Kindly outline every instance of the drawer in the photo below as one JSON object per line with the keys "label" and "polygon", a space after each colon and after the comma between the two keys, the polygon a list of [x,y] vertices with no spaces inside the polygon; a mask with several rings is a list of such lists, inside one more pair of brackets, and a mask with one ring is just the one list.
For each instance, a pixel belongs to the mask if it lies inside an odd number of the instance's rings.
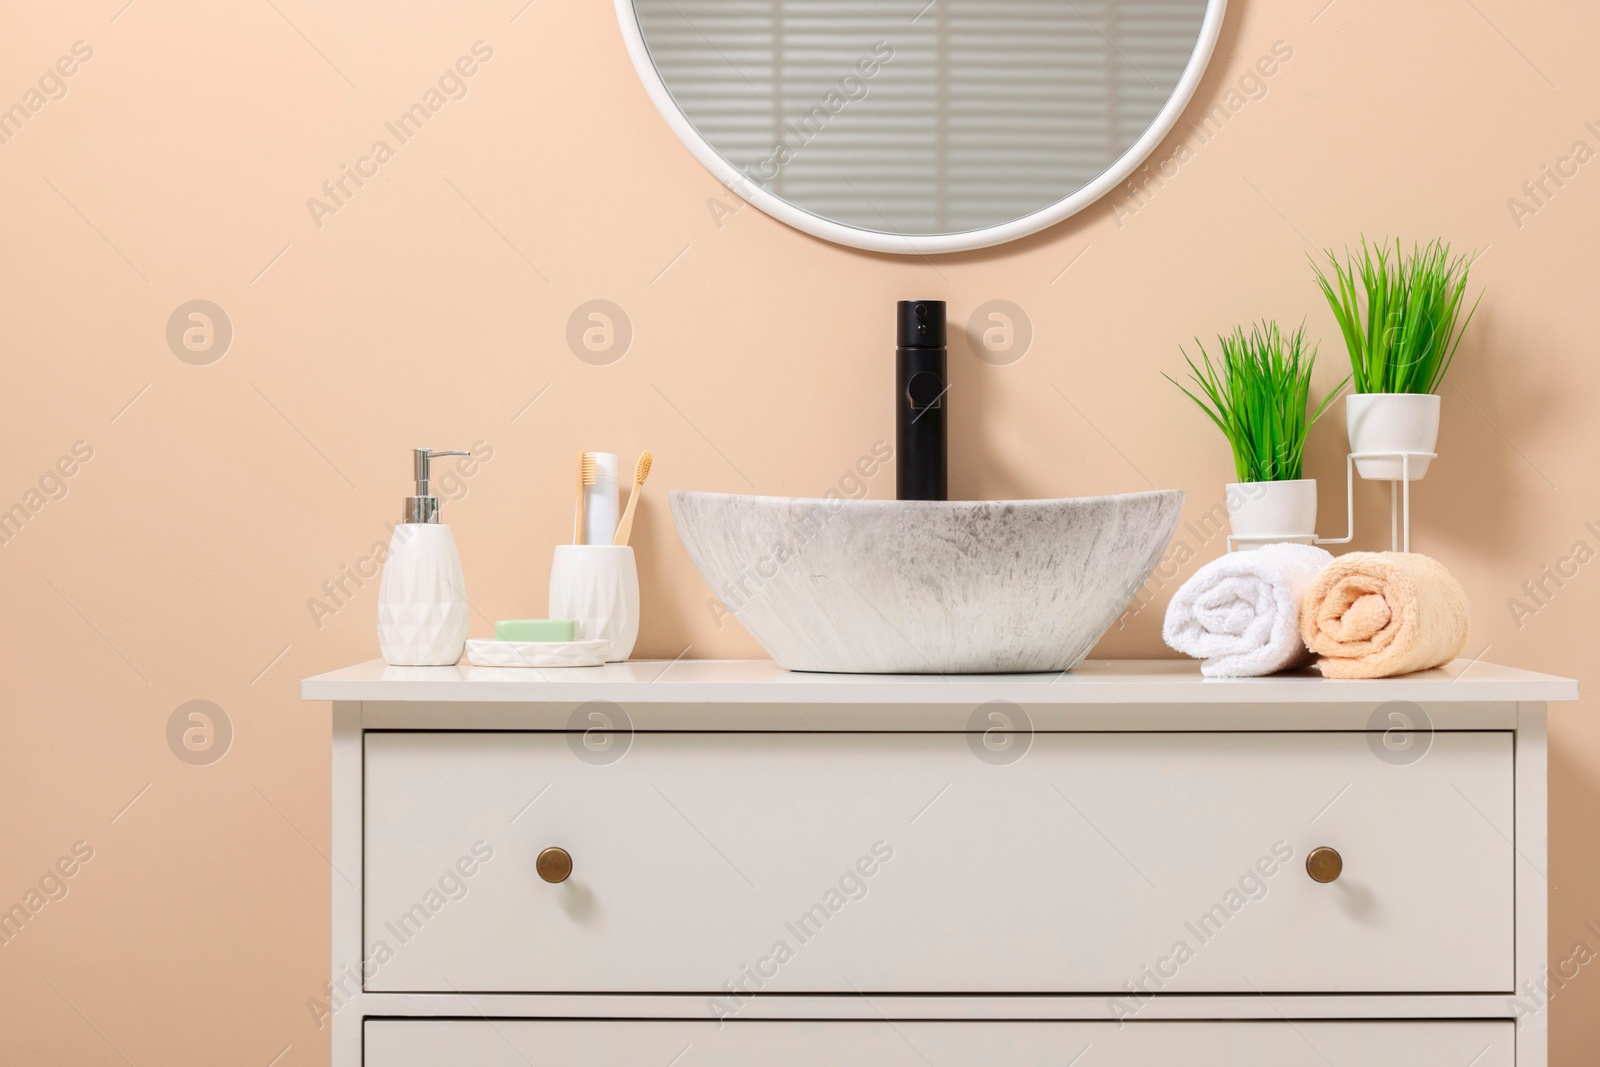
{"label": "drawer", "polygon": [[[366,988],[377,991],[670,992],[705,994],[728,1006],[745,993],[1082,992],[1121,997],[1126,1010],[1148,992],[1509,992],[1513,985],[1512,735],[1501,732],[1437,733],[1423,759],[1403,766],[1376,757],[1364,733],[1038,734],[1022,759],[1002,766],[977,758],[965,734],[641,733],[615,763],[580,760],[564,732],[370,732],[365,735],[364,926]],[[552,885],[536,874],[535,856],[554,845],[572,856],[572,877]],[[1307,877],[1306,856],[1320,846],[1340,853],[1344,872],[1327,885]]]}
{"label": "drawer", "polygon": [[1054,1067],[1083,1061],[1106,1067],[1376,1067],[1513,1067],[1515,1024],[1509,1021],[1265,1022],[1178,1022],[1117,1024],[1094,1022],[735,1022],[720,1028],[713,1022],[668,1021],[422,1020],[368,1020],[365,1030],[365,1067],[521,1067],[546,1063],[574,1067],[612,1067],[617,1064],[668,1065],[675,1067],[811,1067],[823,1063],[848,1067]]}

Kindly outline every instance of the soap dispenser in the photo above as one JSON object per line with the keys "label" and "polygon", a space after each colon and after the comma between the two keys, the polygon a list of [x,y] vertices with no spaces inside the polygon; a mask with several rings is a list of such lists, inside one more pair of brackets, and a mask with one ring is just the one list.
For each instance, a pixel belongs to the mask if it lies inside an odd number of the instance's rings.
{"label": "soap dispenser", "polygon": [[415,495],[405,499],[403,523],[394,527],[380,582],[378,609],[378,636],[381,656],[388,665],[454,665],[461,658],[468,629],[468,610],[461,561],[451,529],[439,522],[440,499],[430,493],[430,461],[437,458],[469,455],[467,451],[434,451],[422,447],[414,450]]}

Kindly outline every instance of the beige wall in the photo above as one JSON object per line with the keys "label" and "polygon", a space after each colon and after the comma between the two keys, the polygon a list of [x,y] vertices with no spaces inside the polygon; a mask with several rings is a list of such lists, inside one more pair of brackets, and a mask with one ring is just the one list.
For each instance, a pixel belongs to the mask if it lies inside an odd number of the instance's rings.
{"label": "beige wall", "polygon": [[[0,954],[0,1060],[9,1063],[326,1063],[327,1041],[306,1010],[328,967],[328,708],[297,701],[299,678],[374,656],[374,582],[317,623],[307,603],[382,540],[406,490],[409,446],[493,448],[446,514],[460,540],[480,634],[494,617],[542,614],[550,546],[568,533],[570,461],[579,447],[658,457],[637,530],[645,592],[642,656],[752,656],[759,651],[734,623],[718,631],[663,505],[673,487],[818,495],[891,431],[891,302],[900,297],[946,298],[957,322],[991,298],[1025,308],[1035,335],[1026,357],[1002,368],[953,352],[953,495],[999,499],[1183,487],[1197,519],[1231,476],[1224,444],[1159,372],[1179,366],[1178,344],[1263,314],[1300,321],[1325,342],[1319,389],[1339,378],[1340,347],[1305,266],[1307,248],[1396,233],[1489,249],[1475,273],[1489,292],[1446,391],[1440,461],[1417,493],[1416,544],[1456,571],[1474,599],[1470,654],[1589,680],[1600,604],[1600,563],[1584,567],[1519,626],[1506,602],[1580,542],[1600,550],[1594,329],[1600,164],[1585,166],[1532,215],[1514,219],[1506,201],[1581,140],[1600,150],[1599,8],[1582,2],[1336,0],[1234,1],[1215,62],[1188,116],[1222,103],[1252,62],[1283,40],[1294,57],[1209,140],[1176,133],[1157,155],[1185,157],[1141,206],[1125,197],[1007,248],[929,260],[856,253],[801,236],[748,207],[718,221],[710,205],[726,195],[669,133],[643,94],[603,0],[406,3],[237,0],[8,4],[0,37],[0,104],[11,104],[80,40],[94,53],[0,150],[0,348],[5,357],[0,509],[23,503],[61,456],[93,450],[0,552],[6,664],[0,715],[0,904],[17,900],[80,841],[94,854]],[[1600,743],[1592,700],[1556,710],[1552,726],[1552,959],[1582,940],[1598,950]],[[570,313],[597,297],[624,307],[635,334],[624,359],[603,368],[578,361],[563,338]],[[1553,1002],[1555,1063],[1581,1064],[1600,1037],[1600,978],[1586,968]],[[235,330],[224,359],[202,367],[176,359],[164,336],[173,309],[195,298],[220,304]],[[235,733],[225,759],[207,767],[179,761],[165,735],[175,708],[198,698],[222,707]],[[400,146],[384,127],[481,39],[494,54],[413,140]],[[1222,545],[1184,534],[1193,556],[1099,655],[1161,655],[1157,620],[1173,585]],[[305,202],[383,137],[395,155],[319,228]],[[1333,419],[1310,442],[1328,532],[1342,522],[1342,431]],[[1386,496],[1361,486],[1365,545],[1377,548]],[[870,491],[893,495],[891,470]]]}

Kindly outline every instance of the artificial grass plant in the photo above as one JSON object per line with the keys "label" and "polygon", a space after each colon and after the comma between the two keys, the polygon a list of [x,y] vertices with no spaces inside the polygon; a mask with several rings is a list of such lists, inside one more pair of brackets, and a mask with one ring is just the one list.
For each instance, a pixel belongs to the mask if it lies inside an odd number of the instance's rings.
{"label": "artificial grass plant", "polygon": [[1219,336],[1220,358],[1216,364],[1196,338],[1202,361],[1199,365],[1184,352],[1198,394],[1166,375],[1207,414],[1222,431],[1232,447],[1239,482],[1296,480],[1302,477],[1303,452],[1309,427],[1323,414],[1344,387],[1342,381],[1308,417],[1311,376],[1316,354],[1315,347],[1306,348],[1304,323],[1292,333],[1284,336],[1276,322],[1263,321],[1246,334],[1241,326],[1230,336]]}
{"label": "artificial grass plant", "polygon": [[1437,390],[1477,306],[1476,300],[1458,327],[1473,256],[1450,257],[1450,245],[1437,239],[1406,254],[1399,243],[1374,249],[1362,238],[1359,260],[1348,249],[1342,265],[1330,251],[1326,252],[1333,278],[1312,262],[1321,289],[1338,322],[1350,358],[1356,391],[1363,393],[1431,393]]}

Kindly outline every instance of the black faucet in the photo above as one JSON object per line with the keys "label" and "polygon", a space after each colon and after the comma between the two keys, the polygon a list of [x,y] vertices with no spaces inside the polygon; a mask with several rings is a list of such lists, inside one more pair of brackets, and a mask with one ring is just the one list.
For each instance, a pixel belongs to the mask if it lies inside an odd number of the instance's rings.
{"label": "black faucet", "polygon": [[898,500],[947,500],[947,428],[948,396],[945,301],[931,300],[898,301],[897,310],[896,399],[896,487]]}

